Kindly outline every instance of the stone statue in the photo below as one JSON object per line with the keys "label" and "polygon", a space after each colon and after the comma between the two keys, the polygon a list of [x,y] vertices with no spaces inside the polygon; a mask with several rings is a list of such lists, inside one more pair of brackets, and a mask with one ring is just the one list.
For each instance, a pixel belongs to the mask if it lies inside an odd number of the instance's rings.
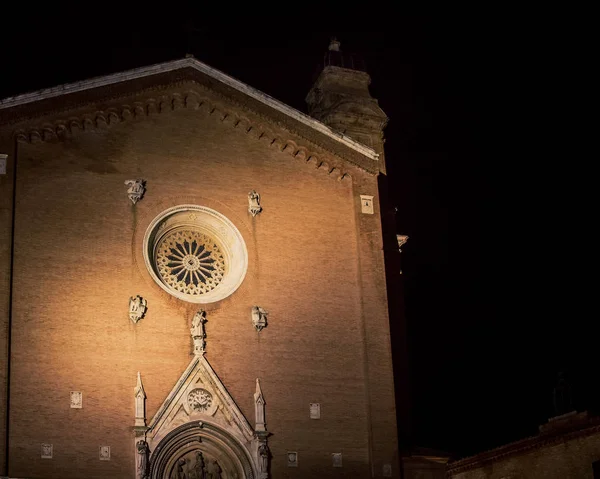
{"label": "stone statue", "polygon": [[562,415],[574,410],[572,398],[572,392],[570,384],[568,383],[565,370],[561,370],[558,374],[557,384],[556,385],[553,392],[554,412],[556,416]]}
{"label": "stone statue", "polygon": [[204,324],[207,320],[206,319],[206,312],[203,310],[199,310],[194,316],[192,323],[191,333],[194,343],[194,352],[196,355],[200,355],[204,354],[206,345],[205,338],[206,337]]}
{"label": "stone statue", "polygon": [[133,179],[131,180],[126,180],[124,183],[128,188],[127,192],[130,199],[134,205],[142,198],[145,192],[145,180],[141,179]]}
{"label": "stone statue", "polygon": [[182,458],[178,460],[178,461],[175,468],[174,467],[173,472],[172,479],[189,479],[186,474],[184,470],[184,466],[186,465],[186,459]]}
{"label": "stone statue", "polygon": [[217,462],[218,461],[208,461],[207,464],[207,478],[205,479],[221,479],[221,474],[222,470]]}
{"label": "stone statue", "polygon": [[260,473],[266,473],[268,470],[269,457],[270,453],[268,446],[265,442],[258,447]]}
{"label": "stone statue", "polygon": [[129,316],[131,320],[135,323],[142,319],[145,314],[147,307],[147,300],[138,295],[134,297],[130,297],[129,302]]}
{"label": "stone statue", "polygon": [[260,204],[260,195],[254,190],[253,190],[248,193],[249,211],[252,215],[254,217],[259,213],[262,211],[262,206]]}
{"label": "stone statue", "polygon": [[148,462],[149,448],[147,442],[143,440],[137,441],[137,468],[136,466],[137,474],[137,479],[146,479],[148,474]]}
{"label": "stone statue", "polygon": [[262,308],[258,306],[253,306],[251,314],[253,324],[256,330],[259,332],[265,327],[267,326],[267,318],[268,312]]}
{"label": "stone statue", "polygon": [[196,454],[196,461],[193,469],[195,473],[195,479],[206,479],[205,463],[204,458],[202,451],[197,451]]}

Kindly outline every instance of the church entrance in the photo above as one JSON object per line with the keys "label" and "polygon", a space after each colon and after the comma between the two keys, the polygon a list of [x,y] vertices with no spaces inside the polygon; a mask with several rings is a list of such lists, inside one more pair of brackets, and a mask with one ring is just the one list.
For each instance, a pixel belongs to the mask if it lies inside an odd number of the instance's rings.
{"label": "church entrance", "polygon": [[194,421],[176,428],[161,440],[150,457],[150,479],[255,479],[255,475],[248,452],[237,439],[219,426],[199,421]]}

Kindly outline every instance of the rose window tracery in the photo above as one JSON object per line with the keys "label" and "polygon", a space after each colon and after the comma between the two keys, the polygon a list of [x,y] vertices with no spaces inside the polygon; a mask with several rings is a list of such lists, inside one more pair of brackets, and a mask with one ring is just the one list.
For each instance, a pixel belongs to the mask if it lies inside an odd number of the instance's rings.
{"label": "rose window tracery", "polygon": [[200,388],[196,388],[189,392],[187,399],[189,407],[192,411],[201,412],[205,412],[211,407],[212,403],[212,396],[209,392],[204,389]]}
{"label": "rose window tracery", "polygon": [[173,289],[182,293],[190,295],[202,295],[212,290],[222,282],[225,272],[225,258],[219,247],[212,238],[198,231],[182,230],[171,233],[164,237],[158,245],[156,253],[156,263],[159,274],[165,283]]}
{"label": "rose window tracery", "polygon": [[172,207],[162,212],[151,221],[146,230],[143,241],[143,251],[144,261],[151,277],[164,291],[181,300],[198,304],[210,304],[221,300],[232,294],[240,285],[245,277],[248,265],[248,255],[242,234],[230,220],[215,210],[203,206],[186,204]]}

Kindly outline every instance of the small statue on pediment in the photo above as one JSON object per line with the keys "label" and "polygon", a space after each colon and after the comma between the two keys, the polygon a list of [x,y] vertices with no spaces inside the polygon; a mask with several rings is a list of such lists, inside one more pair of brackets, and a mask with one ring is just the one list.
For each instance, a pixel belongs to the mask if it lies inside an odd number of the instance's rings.
{"label": "small statue on pediment", "polygon": [[254,190],[253,190],[248,193],[249,211],[252,215],[254,217],[259,213],[262,211],[262,206],[260,204],[260,194],[259,194]]}
{"label": "small statue on pediment", "polygon": [[128,188],[127,192],[130,199],[134,205],[142,198],[145,192],[145,187],[146,181],[143,179],[131,179],[124,182]]}
{"label": "small statue on pediment", "polygon": [[203,310],[199,310],[194,316],[192,323],[191,333],[194,343],[194,352],[196,355],[200,355],[204,354],[206,346],[205,337],[206,337],[204,324],[207,321],[206,316],[206,312]]}

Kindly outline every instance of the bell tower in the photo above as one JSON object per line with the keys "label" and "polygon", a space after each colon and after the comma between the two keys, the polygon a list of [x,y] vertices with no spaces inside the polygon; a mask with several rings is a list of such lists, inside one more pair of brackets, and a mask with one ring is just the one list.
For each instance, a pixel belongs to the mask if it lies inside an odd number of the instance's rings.
{"label": "bell tower", "polygon": [[369,89],[371,78],[365,70],[363,62],[357,57],[344,53],[340,48],[340,42],[332,37],[328,50],[324,56],[323,67],[306,98],[309,114],[333,129],[350,137],[354,140],[372,148],[381,156],[381,171],[385,173],[384,142],[384,129],[389,119],[378,104],[377,100],[371,96]]}

